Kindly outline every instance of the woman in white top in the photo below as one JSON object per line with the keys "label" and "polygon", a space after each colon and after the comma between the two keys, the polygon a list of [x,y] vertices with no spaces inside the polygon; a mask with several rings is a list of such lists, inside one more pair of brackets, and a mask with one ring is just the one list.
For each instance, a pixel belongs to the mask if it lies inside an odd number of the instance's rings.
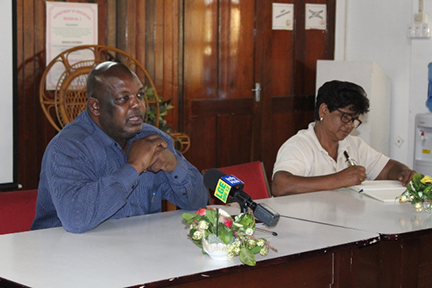
{"label": "woman in white top", "polygon": [[388,157],[370,147],[360,137],[348,135],[363,122],[358,118],[369,111],[369,101],[363,88],[353,83],[334,80],[323,84],[318,91],[314,117],[316,122],[310,123],[307,130],[302,130],[285,142],[279,149],[273,172],[272,191],[273,195],[277,196],[334,189],[361,184],[365,180],[400,180],[405,187],[416,172],[403,164]]}

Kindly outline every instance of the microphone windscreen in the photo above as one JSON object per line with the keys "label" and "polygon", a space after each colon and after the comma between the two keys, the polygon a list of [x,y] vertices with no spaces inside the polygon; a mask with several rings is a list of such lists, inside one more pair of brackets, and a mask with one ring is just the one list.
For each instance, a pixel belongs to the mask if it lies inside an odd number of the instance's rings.
{"label": "microphone windscreen", "polygon": [[224,176],[226,176],[226,174],[219,170],[215,168],[211,168],[204,173],[203,179],[205,187],[214,191],[217,185],[220,178]]}

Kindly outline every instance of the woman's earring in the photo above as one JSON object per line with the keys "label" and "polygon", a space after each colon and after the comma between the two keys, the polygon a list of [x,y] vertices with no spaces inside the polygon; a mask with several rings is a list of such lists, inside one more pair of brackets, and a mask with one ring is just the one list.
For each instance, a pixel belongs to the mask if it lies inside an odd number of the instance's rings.
{"label": "woman's earring", "polygon": [[321,116],[320,121],[323,121],[323,117],[322,118]]}

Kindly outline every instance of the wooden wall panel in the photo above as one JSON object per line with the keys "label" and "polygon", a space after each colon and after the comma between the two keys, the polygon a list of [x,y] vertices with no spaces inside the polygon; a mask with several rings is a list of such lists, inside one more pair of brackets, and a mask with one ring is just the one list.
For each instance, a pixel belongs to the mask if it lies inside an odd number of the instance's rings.
{"label": "wooden wall panel", "polygon": [[164,1],[163,12],[164,10],[163,18],[163,25],[161,24],[163,30],[162,39],[163,51],[162,56],[163,72],[161,77],[155,77],[163,79],[162,88],[160,93],[165,101],[170,100],[172,105],[178,109],[169,110],[169,112],[165,119],[172,127],[174,130],[178,131],[178,113],[179,101],[178,97],[179,91],[178,59],[179,43],[179,1],[173,0],[168,1]]}

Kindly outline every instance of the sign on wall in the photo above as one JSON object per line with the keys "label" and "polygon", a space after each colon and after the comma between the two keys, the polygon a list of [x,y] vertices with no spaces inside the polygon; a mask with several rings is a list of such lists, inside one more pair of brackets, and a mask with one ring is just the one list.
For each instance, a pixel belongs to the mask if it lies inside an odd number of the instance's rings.
{"label": "sign on wall", "polygon": [[[46,19],[47,23],[46,28],[46,57],[47,65],[59,54],[68,49],[76,46],[85,45],[92,45],[97,44],[98,40],[97,18],[97,4],[89,3],[55,2],[50,2],[46,1]],[[63,66],[59,64],[52,67],[46,79],[46,89],[51,90],[55,89],[59,78],[64,71]],[[84,52],[77,52],[71,55],[74,59],[69,59],[69,63],[75,63],[83,60],[94,59],[93,54],[88,50]]]}

